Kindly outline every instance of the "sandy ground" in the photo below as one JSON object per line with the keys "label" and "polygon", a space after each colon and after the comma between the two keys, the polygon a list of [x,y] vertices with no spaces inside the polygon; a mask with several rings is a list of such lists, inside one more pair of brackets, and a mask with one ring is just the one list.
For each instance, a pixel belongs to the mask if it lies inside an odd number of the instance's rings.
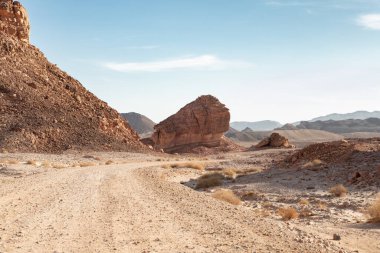
{"label": "sandy ground", "polygon": [[[285,222],[275,216],[259,215],[255,206],[250,202],[235,206],[212,198],[208,191],[196,191],[183,184],[205,172],[188,169],[162,169],[162,165],[188,159],[182,158],[121,153],[99,153],[91,155],[78,154],[54,155],[0,154],[0,252],[174,252],[355,252],[380,252],[379,240],[380,236],[379,227],[369,227],[365,224],[350,227],[337,224],[336,227],[327,221],[305,225],[304,221],[295,221]],[[234,158],[245,162],[246,156],[235,155],[230,157],[211,157],[206,161],[198,161],[213,167],[222,164],[235,163]],[[267,154],[256,155],[251,162],[256,165],[271,157]],[[337,231],[342,235],[343,241],[333,241],[331,235]],[[239,182],[225,184],[227,187],[239,189]],[[271,184],[267,181],[261,189]],[[248,184],[252,187],[260,187],[254,184]]]}

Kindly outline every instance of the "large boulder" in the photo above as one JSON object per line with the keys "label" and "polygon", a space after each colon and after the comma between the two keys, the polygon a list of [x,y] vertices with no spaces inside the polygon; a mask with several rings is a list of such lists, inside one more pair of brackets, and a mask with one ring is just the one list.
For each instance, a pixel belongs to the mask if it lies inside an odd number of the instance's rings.
{"label": "large boulder", "polygon": [[153,134],[152,139],[155,145],[155,149],[162,149],[166,152],[172,153],[175,152],[181,152],[181,150],[187,150],[191,147],[203,146],[206,147],[217,147],[221,145],[222,135],[229,130],[230,114],[229,109],[216,98],[210,95],[202,96],[187,105],[174,115],[171,116],[154,127],[155,131]]}
{"label": "large boulder", "polygon": [[289,144],[289,142],[287,138],[283,136],[278,133],[272,133],[270,137],[266,138],[254,147],[257,148],[289,148],[293,147],[293,146]]}
{"label": "large boulder", "polygon": [[0,0],[0,30],[11,36],[15,37],[24,42],[29,43],[29,39],[30,27],[28,14],[25,8],[18,1],[8,0]]}

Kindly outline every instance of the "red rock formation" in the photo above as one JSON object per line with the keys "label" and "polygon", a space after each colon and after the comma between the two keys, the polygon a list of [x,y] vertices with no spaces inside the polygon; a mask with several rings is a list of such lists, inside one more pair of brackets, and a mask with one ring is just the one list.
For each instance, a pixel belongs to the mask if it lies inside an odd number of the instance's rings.
{"label": "red rock formation", "polygon": [[29,42],[30,25],[28,15],[26,9],[22,6],[20,2],[11,0],[0,0],[0,31],[2,31],[9,35],[16,37],[20,40],[25,42]]}
{"label": "red rock formation", "polygon": [[288,139],[281,135],[277,133],[272,133],[272,134],[270,137],[266,138],[254,147],[252,148],[263,148],[267,147],[278,148],[290,148],[294,146],[290,145]]}
{"label": "red rock formation", "polygon": [[216,147],[220,145],[222,136],[229,129],[230,115],[228,108],[226,108],[224,104],[220,103],[218,99],[210,95],[198,97],[198,99],[182,108],[181,110],[167,119],[155,126],[155,131],[152,137],[152,139],[155,144],[155,149],[163,149],[167,152],[182,152],[179,150],[184,149],[188,150],[191,147],[203,146],[210,147]]}

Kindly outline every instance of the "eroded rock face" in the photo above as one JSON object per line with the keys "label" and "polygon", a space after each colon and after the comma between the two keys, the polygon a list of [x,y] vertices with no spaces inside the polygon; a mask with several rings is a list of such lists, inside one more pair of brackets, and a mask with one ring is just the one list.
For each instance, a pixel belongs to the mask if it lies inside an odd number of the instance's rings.
{"label": "eroded rock face", "polygon": [[216,147],[220,145],[223,134],[229,129],[230,116],[229,109],[216,98],[210,95],[206,96],[202,96],[184,107],[178,112],[162,122],[155,126],[155,131],[152,137],[156,149],[162,149],[168,152],[180,152],[181,149],[187,149],[191,147],[203,146],[208,147]]}
{"label": "eroded rock face", "polygon": [[278,133],[272,133],[271,136],[263,140],[258,144],[254,147],[259,148],[271,147],[274,148],[290,148],[295,146],[290,145],[288,139]]}
{"label": "eroded rock face", "polygon": [[22,41],[29,43],[29,39],[30,27],[28,14],[25,8],[21,4],[20,2],[11,0],[0,0],[0,31],[2,31],[9,35],[13,36],[17,38]]}

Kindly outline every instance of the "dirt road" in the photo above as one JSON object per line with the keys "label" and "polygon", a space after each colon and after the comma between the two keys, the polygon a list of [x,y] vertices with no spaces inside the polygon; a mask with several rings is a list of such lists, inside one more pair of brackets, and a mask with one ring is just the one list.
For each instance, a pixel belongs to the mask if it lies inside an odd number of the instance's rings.
{"label": "dirt road", "polygon": [[150,252],[311,252],[339,252],[338,247],[329,241],[316,238],[309,240],[307,234],[289,224],[259,217],[249,208],[242,206],[237,207],[215,200],[205,193],[195,191],[178,183],[167,181],[161,174],[159,167],[160,162],[138,162],[130,164],[51,170],[29,176],[0,181],[0,252]]}

